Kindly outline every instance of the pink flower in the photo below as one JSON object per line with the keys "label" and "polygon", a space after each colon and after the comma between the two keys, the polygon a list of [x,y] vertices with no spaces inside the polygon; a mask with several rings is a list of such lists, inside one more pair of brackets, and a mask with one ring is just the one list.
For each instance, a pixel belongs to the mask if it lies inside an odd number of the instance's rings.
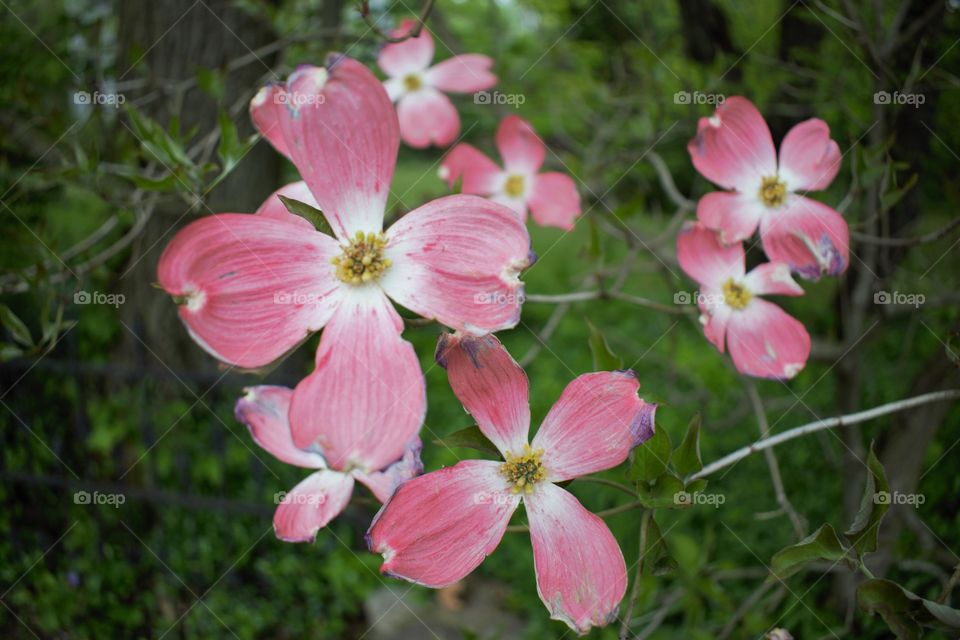
{"label": "pink flower", "polygon": [[[494,87],[498,79],[489,70],[493,64],[493,59],[481,54],[464,54],[449,58],[431,67],[434,54],[434,43],[431,35],[425,27],[418,37],[384,46],[378,58],[378,65],[389,78],[383,83],[392,101],[396,102],[402,140],[412,147],[423,148],[433,144],[443,147],[452,143],[460,132],[460,120],[456,108],[443,92],[470,93]],[[397,38],[407,35],[416,23],[406,18],[392,35]]]}
{"label": "pink flower", "polygon": [[258,386],[246,389],[246,395],[237,401],[235,410],[236,418],[247,426],[255,442],[278,459],[289,464],[317,470],[283,496],[279,502],[274,518],[274,527],[277,537],[288,542],[312,542],[319,529],[325,526],[345,508],[353,490],[355,479],[367,486],[378,500],[385,503],[399,484],[423,472],[420,457],[421,443],[419,437],[415,437],[407,446],[402,458],[376,470],[364,471],[358,468],[329,468],[321,451],[298,448],[293,441],[288,415],[293,391],[285,387],[269,386]]}
{"label": "pink flower", "polygon": [[505,166],[503,170],[476,148],[466,143],[459,144],[450,151],[442,162],[440,174],[452,188],[458,180],[462,180],[461,193],[481,195],[508,206],[526,220],[528,206],[537,224],[569,230],[573,228],[575,219],[581,214],[580,197],[574,182],[568,175],[557,172],[538,173],[546,156],[546,146],[527,121],[517,116],[508,116],[501,121],[496,136],[496,144]]}
{"label": "pink flower", "polygon": [[504,461],[468,460],[403,483],[376,517],[366,537],[371,550],[383,554],[382,573],[434,588],[452,584],[469,574],[496,548],[518,503],[524,502],[533,546],[538,593],[554,619],[561,620],[580,633],[611,621],[628,584],[622,552],[606,524],[557,483],[616,466],[625,460],[633,447],[653,436],[655,407],[637,397],[638,383],[632,371],[603,372],[581,375],[568,385],[543,422],[532,442],[528,444],[529,414],[527,377],[494,336],[462,337],[444,335],[437,346],[438,362],[447,369],[451,387],[484,433],[503,455]]}
{"label": "pink flower", "polygon": [[364,66],[344,56],[334,56],[328,68],[300,67],[285,83],[264,87],[251,102],[252,118],[263,135],[300,170],[304,180],[277,191],[321,209],[337,237],[318,232],[304,218],[288,213],[274,193],[255,215],[229,213],[201,218],[180,231],[163,253],[158,268],[160,285],[180,303],[179,314],[198,343],[218,359],[246,368],[264,366],[280,357],[323,327],[314,371],[297,386],[291,399],[290,420],[294,444],[302,450],[318,444],[331,468],[373,471],[399,458],[421,426],[425,411],[425,381],[412,345],[401,338],[403,323],[390,299],[423,316],[464,332],[480,334],[514,326],[519,320],[522,284],[516,276],[529,263],[529,235],[510,209],[473,196],[442,197],[417,208],[383,232],[384,212],[399,145],[398,119],[381,84]]}
{"label": "pink flower", "polygon": [[697,136],[687,145],[693,164],[702,175],[728,191],[708,193],[699,202],[696,215],[704,225],[720,232],[723,243],[732,244],[749,238],[759,226],[764,250],[770,261],[787,263],[791,270],[806,278],[816,279],[824,273],[837,276],[847,268],[849,261],[849,231],[846,223],[837,211],[805,196],[805,192],[825,189],[832,182],[840,167],[841,155],[837,143],[830,138],[828,125],[820,119],[810,119],[792,127],[782,142],[778,161],[771,134],[761,114],[748,99],[733,96],[717,107],[714,117],[700,119]]}
{"label": "pink flower", "polygon": [[701,317],[706,337],[723,354],[725,344],[738,371],[752,376],[779,379],[791,379],[804,368],[809,355],[811,344],[810,336],[800,322],[775,305],[758,297],[767,294],[798,296],[804,291],[792,278],[787,264],[770,262],[759,265],[749,273],[745,273],[745,256],[742,244],[725,245],[720,242],[717,233],[699,224],[689,224],[681,231],[677,245],[679,263],[683,270],[700,285],[698,303],[703,313]]}

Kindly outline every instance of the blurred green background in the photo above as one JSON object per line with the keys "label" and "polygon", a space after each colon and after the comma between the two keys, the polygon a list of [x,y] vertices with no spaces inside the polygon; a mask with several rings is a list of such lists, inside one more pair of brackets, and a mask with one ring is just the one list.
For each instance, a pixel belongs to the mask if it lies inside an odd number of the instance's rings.
{"label": "blurred green background", "polygon": [[[159,253],[180,226],[215,211],[253,211],[272,190],[295,179],[295,170],[253,133],[245,108],[259,85],[336,49],[373,67],[381,42],[353,3],[340,0],[4,1],[0,3],[0,183],[3,339],[0,349],[3,503],[0,519],[0,635],[12,638],[180,637],[361,638],[554,638],[574,635],[549,617],[537,596],[528,535],[509,532],[499,548],[460,588],[439,593],[378,576],[379,557],[365,552],[363,536],[376,505],[358,500],[310,545],[289,545],[273,537],[274,493],[292,488],[306,474],[261,452],[233,416],[233,403],[247,384],[294,384],[311,369],[316,337],[264,377],[223,369],[191,342],[169,298],[153,286]],[[778,142],[790,126],[811,116],[826,120],[845,157],[839,177],[817,199],[843,210],[853,233],[851,268],[842,278],[806,284],[803,298],[777,301],[806,325],[815,341],[811,363],[793,382],[757,382],[773,432],[957,384],[958,218],[960,11],[956,2],[769,1],[440,0],[428,18],[439,59],[472,51],[493,56],[501,93],[524,96],[522,106],[486,105],[455,95],[465,139],[496,158],[493,137],[499,119],[514,112],[529,120],[550,146],[546,166],[575,176],[586,212],[572,233],[530,227],[539,260],[524,276],[529,296],[520,325],[500,338],[529,372],[535,426],[573,377],[594,368],[590,324],[640,379],[645,400],[662,402],[657,424],[677,445],[694,414],[703,414],[702,457],[707,462],[757,439],[759,428],[743,383],[728,360],[707,343],[695,316],[673,296],[695,288],[675,264],[674,241],[680,223],[695,216],[690,202],[714,188],[692,169],[685,146],[716,96],[744,95],[759,105]],[[798,638],[891,637],[883,618],[858,609],[853,591],[861,579],[843,565],[816,562],[785,582],[763,586],[772,554],[799,539],[778,503],[764,456],[754,455],[711,478],[707,493],[723,495],[723,505],[657,510],[656,517],[675,567],[643,576],[629,629],[643,638],[759,638],[779,626]],[[940,403],[800,439],[776,450],[785,490],[809,533],[826,522],[843,532],[856,513],[865,481],[863,460],[873,439],[892,489],[925,496],[923,505],[890,508],[867,566],[925,598],[950,602],[960,556],[960,409]],[[439,326],[408,328],[427,375],[429,408],[423,434],[428,471],[474,454],[430,443],[470,424],[432,356]],[[388,218],[448,192],[436,173],[444,150],[403,148],[400,155]],[[638,557],[640,511],[631,510],[608,518],[631,568]],[[574,482],[569,489],[596,512],[630,500],[607,486]],[[385,29],[421,8],[401,2],[370,2],[368,20]],[[922,306],[874,304],[878,291],[924,295]],[[924,96],[922,105],[877,103],[877,91]],[[123,504],[77,504],[79,491],[123,496]],[[122,96],[124,104],[81,104],[76,92]],[[578,291],[614,293],[563,304],[548,297]],[[617,638],[619,622],[590,636]],[[101,304],[84,304],[77,292],[100,294]],[[625,466],[602,475],[625,483]],[[925,637],[956,637],[956,632],[925,630]],[[664,306],[634,304],[629,295]]]}

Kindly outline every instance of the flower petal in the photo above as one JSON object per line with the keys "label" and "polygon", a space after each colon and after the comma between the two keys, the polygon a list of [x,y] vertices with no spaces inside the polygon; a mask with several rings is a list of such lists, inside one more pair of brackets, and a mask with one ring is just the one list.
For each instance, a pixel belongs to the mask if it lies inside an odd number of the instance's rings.
{"label": "flower petal", "polygon": [[708,229],[702,225],[687,223],[680,232],[677,242],[677,255],[680,266],[690,277],[699,283],[701,287],[712,290],[719,290],[724,282],[730,278],[738,279],[745,274],[745,254],[741,243],[726,245],[721,243],[717,232]]}
{"label": "flower petal", "polygon": [[414,148],[424,148],[432,144],[442,147],[450,144],[455,140],[460,130],[460,120],[456,108],[447,96],[431,88],[426,88],[404,95],[397,104],[397,112],[399,119],[401,135],[405,143]]}
{"label": "flower petal", "polygon": [[726,332],[730,317],[733,312],[732,308],[724,304],[716,304],[707,309],[707,305],[701,305],[701,309],[702,313],[699,319],[703,327],[705,336],[715,347],[721,354],[725,353]]}
{"label": "flower petal", "polygon": [[538,174],[534,179],[533,187],[528,202],[534,220],[540,225],[557,227],[566,230],[571,230],[574,226],[574,221],[581,213],[580,197],[573,179],[566,174],[555,172]]}
{"label": "flower petal", "polygon": [[[358,232],[381,231],[384,210],[395,166],[399,144],[399,129],[394,108],[381,83],[359,62],[338,54],[331,54],[327,68],[305,66],[292,73],[285,85],[274,85],[263,98],[260,93],[250,105],[254,121],[281,151],[286,150],[339,238],[343,241]],[[275,130],[266,131],[261,127],[268,122],[279,126],[283,140],[277,145]]]}
{"label": "flower petal", "polygon": [[[434,43],[428,28],[423,27],[419,36],[415,38],[410,38],[398,43],[390,43],[385,45],[379,54],[377,62],[382,71],[392,77],[402,76],[408,73],[422,71],[426,69],[434,57]],[[407,18],[402,21],[399,27],[392,32],[392,37],[402,37],[409,33],[416,24],[414,20]]]}
{"label": "flower petal", "polygon": [[780,149],[779,172],[791,191],[800,191],[821,190],[827,188],[839,171],[841,162],[841,154],[838,144],[830,138],[829,126],[821,119],[809,119],[791,128],[783,139]]}
{"label": "flower petal", "polygon": [[158,280],[168,294],[185,299],[178,312],[195,340],[212,355],[226,362],[248,368],[263,366],[275,360],[326,324],[339,302],[339,285],[329,261],[340,251],[337,243],[330,237],[278,218],[245,214],[220,214],[199,219],[180,231],[166,248],[158,264]]}
{"label": "flower petal", "polygon": [[758,265],[746,275],[742,282],[753,295],[779,295],[798,296],[804,294],[804,289],[792,278],[789,266],[785,263],[775,263],[769,262]]}
{"label": "flower petal", "polygon": [[304,203],[319,209],[319,205],[305,181],[298,181],[282,187],[269,196],[255,213],[259,215],[281,219],[300,226],[313,232],[314,228],[309,221],[302,217],[291,213],[277,196],[281,195]]}
{"label": "flower petal", "polygon": [[624,461],[633,448],[653,436],[656,405],[646,403],[637,396],[639,384],[634,373],[630,370],[582,374],[570,383],[545,418],[531,445],[533,449],[543,449],[542,460],[551,482],[558,482],[614,467]]}
{"label": "flower petal", "polygon": [[391,464],[381,471],[369,472],[354,471],[354,476],[368,488],[381,503],[385,503],[392,495],[398,486],[404,482],[423,473],[423,466],[420,455],[422,450],[422,443],[418,435],[411,441],[401,459]]}
{"label": "flower petal", "polygon": [[433,588],[445,587],[461,579],[472,571],[496,548],[519,501],[519,497],[510,492],[499,472],[500,463],[484,460],[466,460],[452,467],[441,469],[410,480],[399,487],[391,499],[376,516],[366,537],[370,551],[384,555],[381,573]]}
{"label": "flower petal", "polygon": [[438,342],[436,353],[437,362],[446,369],[451,387],[463,406],[477,422],[480,429],[503,454],[510,452],[519,453],[527,443],[530,420],[528,379],[525,373],[493,334],[480,337],[459,336],[443,333]]}
{"label": "flower petal", "polygon": [[279,539],[289,542],[311,542],[315,539],[317,531],[325,526],[345,508],[352,494],[354,482],[351,476],[331,470],[322,470],[312,474],[283,496],[274,515],[274,530]]}
{"label": "flower petal", "polygon": [[728,350],[738,371],[752,376],[776,379],[790,379],[803,369],[809,356],[811,344],[810,336],[802,324],[773,303],[754,297],[743,311],[731,313],[726,332]]}
{"label": "flower petal", "polygon": [[381,470],[402,456],[408,444],[419,431],[425,414],[425,385],[423,375],[413,347],[400,336],[403,326],[402,320],[377,286],[371,284],[351,287],[337,312],[324,330],[316,356],[316,369],[295,388],[290,414],[294,443],[302,449],[318,443],[331,468],[341,470],[356,468],[365,471]]}
{"label": "flower petal", "polygon": [[771,262],[786,262],[791,270],[808,279],[817,279],[823,274],[838,275],[846,270],[849,263],[849,230],[846,222],[836,210],[815,200],[792,194],[783,206],[761,219],[760,232],[764,250]]}
{"label": "flower petal", "polygon": [[486,199],[467,195],[453,195],[433,200],[404,216],[388,230],[387,256],[394,263],[379,281],[387,295],[403,306],[426,318],[433,318],[451,328],[479,335],[515,326],[519,320],[524,287],[517,275],[530,264],[530,238],[525,227],[512,211]]}
{"label": "flower petal", "polygon": [[235,406],[235,418],[247,426],[254,440],[258,445],[278,459],[289,464],[306,468],[321,469],[327,467],[321,453],[300,449],[294,445],[288,417],[289,407],[293,391],[285,387],[263,385],[248,388],[245,395],[238,400]]}
{"label": "flower petal", "polygon": [[697,170],[710,181],[726,189],[735,189],[745,193],[757,188],[764,177],[777,175],[776,152],[770,132],[763,117],[754,105],[746,98],[735,96],[726,100],[718,106],[713,117],[699,119],[697,136],[688,144],[688,151]]}
{"label": "flower petal", "polygon": [[447,59],[428,69],[424,75],[429,84],[442,91],[468,93],[488,89],[494,86],[498,77],[489,71],[494,62],[490,57],[479,54],[462,54]]}
{"label": "flower petal", "polygon": [[487,156],[471,145],[466,143],[459,143],[444,158],[441,165],[440,174],[441,178],[447,182],[450,188],[454,187],[458,180],[461,180],[461,193],[485,196],[492,194],[498,189],[502,180],[503,171]]}
{"label": "flower petal", "polygon": [[572,494],[552,483],[544,483],[524,498],[533,546],[538,592],[553,619],[562,621],[579,634],[585,634],[592,627],[606,625],[615,619],[618,607],[625,593],[627,584],[626,565],[618,543],[602,519],[586,510]]}
{"label": "flower petal", "polygon": [[544,161],[546,153],[546,147],[543,141],[536,133],[528,122],[518,116],[512,115],[504,118],[499,125],[496,135],[496,144],[507,171],[532,176],[538,172]]}
{"label": "flower petal", "polygon": [[756,197],[736,192],[715,191],[705,194],[699,201],[697,207],[697,218],[705,227],[718,231],[722,244],[732,244],[746,240],[752,236],[765,212],[765,207]]}
{"label": "flower petal", "polygon": [[256,128],[270,143],[276,150],[287,158],[291,157],[290,150],[280,122],[288,115],[284,105],[287,98],[283,83],[272,82],[260,88],[252,99],[249,107],[251,118]]}

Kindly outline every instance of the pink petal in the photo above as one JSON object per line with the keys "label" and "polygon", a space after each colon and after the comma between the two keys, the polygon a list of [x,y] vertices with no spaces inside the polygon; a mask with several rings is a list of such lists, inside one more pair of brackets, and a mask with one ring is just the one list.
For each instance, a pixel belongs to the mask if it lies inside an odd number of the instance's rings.
{"label": "pink petal", "polygon": [[281,121],[287,117],[284,102],[286,98],[284,87],[282,83],[271,82],[261,88],[251,101],[250,108],[251,118],[256,128],[271,144],[276,150],[287,158],[291,156],[287,140],[284,135]]}
{"label": "pink petal", "polygon": [[712,305],[712,309],[707,309],[705,305],[701,305],[702,314],[699,319],[703,327],[705,336],[716,348],[721,354],[725,352],[726,333],[730,317],[733,312],[732,308],[724,304]]}
{"label": "pink petal", "polygon": [[508,452],[520,453],[527,442],[530,421],[528,380],[524,371],[513,359],[495,336],[463,337],[442,333],[438,342],[436,354],[437,362],[447,370],[448,378],[454,393],[477,423],[481,430],[504,455]]}
{"label": "pink petal", "polygon": [[369,472],[354,471],[354,476],[368,488],[381,503],[385,503],[392,495],[398,486],[410,479],[419,475],[423,472],[423,466],[420,456],[422,448],[422,443],[419,437],[415,437],[408,445],[403,457],[381,471]]}
{"label": "pink petal", "polygon": [[524,287],[517,275],[531,263],[530,240],[526,228],[513,212],[488,200],[470,195],[453,195],[433,200],[404,216],[388,230],[389,241],[385,254],[394,262],[379,281],[384,291],[398,303],[424,317],[433,318],[451,328],[479,335],[515,326],[519,319]]}
{"label": "pink petal", "polygon": [[738,371],[752,376],[776,379],[790,379],[803,369],[809,356],[811,342],[809,334],[801,323],[774,304],[759,298],[753,298],[744,310],[731,313],[727,329],[727,347]]}
{"label": "pink petal", "polygon": [[511,197],[502,193],[498,193],[491,196],[490,200],[498,204],[505,206],[511,210],[525,223],[527,218],[527,205],[524,197]]}
{"label": "pink petal", "polygon": [[743,194],[736,192],[715,191],[705,194],[699,201],[697,207],[698,221],[708,228],[719,232],[721,242],[725,244],[733,244],[750,238],[756,230],[761,218],[765,212],[765,206],[757,199],[756,194]]}
{"label": "pink petal", "polygon": [[315,539],[317,531],[342,512],[351,497],[354,483],[353,478],[349,475],[329,470],[322,470],[312,474],[284,495],[274,515],[274,530],[279,539],[289,542],[311,542]]}
{"label": "pink petal", "polygon": [[277,359],[326,323],[338,304],[340,287],[329,261],[341,251],[336,242],[328,236],[278,218],[245,214],[220,214],[199,219],[180,231],[165,249],[158,266],[158,280],[165,291],[183,300],[179,313],[195,340],[212,355],[226,362],[248,368],[260,367]]}
{"label": "pink petal", "polygon": [[817,279],[823,274],[838,275],[846,270],[849,263],[849,229],[843,217],[833,209],[817,201],[802,196],[791,195],[785,204],[761,220],[760,233],[765,253],[772,262],[784,262],[790,265],[791,270],[808,279]]}
{"label": "pink petal", "polygon": [[490,57],[479,54],[462,54],[448,59],[441,62],[426,71],[425,76],[428,83],[441,91],[469,93],[489,89],[497,83],[497,77],[489,71],[494,62]]}
{"label": "pink petal", "polygon": [[776,153],[770,132],[761,114],[747,98],[733,96],[719,105],[713,117],[699,119],[697,136],[687,145],[693,163],[699,172],[712,182],[726,189],[735,189],[747,194],[758,187],[762,178],[777,175]]}
{"label": "pink petal", "polygon": [[590,373],[579,376],[570,383],[546,416],[531,445],[533,449],[543,449],[542,461],[547,470],[549,481],[558,482],[614,467],[624,461],[632,449],[653,436],[656,405],[646,403],[637,396],[639,384],[633,371],[615,371]]}
{"label": "pink petal", "polygon": [[[332,54],[326,68],[303,66],[292,74],[285,85],[274,85],[266,93],[262,92],[250,103],[253,120],[281,151],[286,150],[339,238],[343,240],[358,232],[380,231],[399,146],[399,128],[393,107],[380,82],[363,65],[342,55]],[[275,129],[264,131],[264,122],[280,127],[282,142],[277,144]]]}
{"label": "pink petal", "polygon": [[553,619],[562,621],[579,634],[586,634],[591,627],[609,625],[616,617],[618,607],[625,593],[627,584],[626,565],[618,543],[603,520],[585,509],[571,493],[551,483],[541,483],[533,494],[524,497],[533,547],[538,592]]}
{"label": "pink petal", "polygon": [[405,143],[414,148],[424,148],[432,144],[442,147],[450,144],[455,140],[460,130],[460,120],[456,109],[448,97],[432,88],[426,88],[404,95],[397,104],[397,112],[399,119],[401,135]]}
{"label": "pink petal", "polygon": [[246,394],[237,401],[235,408],[235,418],[247,426],[255,442],[261,447],[278,459],[289,464],[307,468],[320,469],[327,467],[323,457],[320,453],[303,450],[295,446],[293,442],[288,415],[292,392],[290,388],[275,386],[257,386],[246,389]]}
{"label": "pink petal", "polygon": [[841,154],[838,144],[830,138],[829,126],[821,119],[809,119],[791,128],[783,140],[780,150],[780,163],[779,172],[791,191],[821,190],[827,188],[839,171],[841,162]]}
{"label": "pink petal", "polygon": [[389,502],[377,514],[367,534],[367,541],[370,551],[384,555],[381,573],[433,588],[445,587],[461,579],[472,571],[497,547],[519,500],[518,496],[510,492],[499,473],[500,463],[484,460],[469,460],[413,479],[401,485]]}
{"label": "pink petal", "polygon": [[738,279],[745,274],[745,258],[743,246],[739,243],[728,245],[722,244],[717,233],[699,224],[688,224],[680,232],[677,242],[677,256],[681,268],[702,287],[713,290],[719,290],[724,282],[730,278]]}
{"label": "pink petal", "polygon": [[[428,29],[424,27],[417,38],[411,38],[399,43],[391,43],[384,46],[379,55],[377,62],[382,71],[392,77],[402,76],[408,73],[422,71],[426,69],[434,57],[434,45],[432,37]],[[409,33],[416,23],[414,20],[407,18],[402,21],[399,27],[390,34],[394,37],[401,37]]]}
{"label": "pink petal", "polygon": [[305,181],[297,181],[280,188],[268,197],[256,212],[258,215],[285,220],[309,230],[314,230],[313,225],[303,217],[291,213],[277,196],[281,195],[307,204],[314,207],[320,208]]}
{"label": "pink petal", "polygon": [[317,443],[331,468],[341,470],[357,468],[368,472],[382,469],[402,456],[408,444],[419,431],[425,414],[425,386],[422,372],[413,347],[400,336],[404,324],[391,304],[375,285],[352,286],[322,335],[316,358],[316,369],[295,388],[290,414],[294,443],[302,449]]}
{"label": "pink petal", "polygon": [[441,178],[445,180],[452,189],[459,179],[461,183],[460,191],[464,194],[472,194],[486,196],[492,194],[498,189],[502,179],[503,171],[491,159],[474,147],[466,143],[459,143],[443,159],[440,171]]}
{"label": "pink petal", "polygon": [[779,295],[798,296],[804,294],[804,289],[792,278],[789,266],[785,263],[773,263],[769,262],[758,265],[745,276],[743,283],[752,294],[759,295]]}
{"label": "pink petal", "polygon": [[496,144],[508,172],[516,172],[533,176],[538,172],[544,161],[546,153],[546,146],[527,121],[512,114],[501,121],[496,134]]}
{"label": "pink petal", "polygon": [[567,230],[573,229],[575,220],[581,213],[580,197],[573,179],[568,175],[556,172],[538,174],[534,179],[533,187],[528,202],[531,211],[535,221],[542,226],[552,226]]}

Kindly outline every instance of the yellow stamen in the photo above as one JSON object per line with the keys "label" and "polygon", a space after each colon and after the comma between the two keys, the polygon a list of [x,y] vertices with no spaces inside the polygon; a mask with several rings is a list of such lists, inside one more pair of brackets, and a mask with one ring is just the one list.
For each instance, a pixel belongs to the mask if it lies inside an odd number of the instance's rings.
{"label": "yellow stamen", "polygon": [[521,454],[515,455],[509,452],[505,455],[505,461],[500,468],[500,474],[511,484],[513,493],[532,493],[536,484],[545,478],[546,472],[541,460],[543,449],[534,450],[526,443]]}
{"label": "yellow stamen", "polygon": [[404,77],[403,82],[405,87],[407,91],[416,91],[422,87],[422,80],[418,75],[414,74],[409,74]]}
{"label": "yellow stamen", "polygon": [[722,288],[726,304],[735,309],[742,309],[746,307],[752,297],[752,293],[741,284],[737,283],[731,278],[723,284]]}
{"label": "yellow stamen", "polygon": [[764,177],[758,193],[760,199],[767,207],[776,208],[782,205],[786,198],[787,192],[786,185],[775,175],[770,177]]}
{"label": "yellow stamen", "polygon": [[363,232],[358,231],[354,239],[350,241],[348,245],[342,248],[342,255],[332,258],[331,263],[335,266],[337,278],[348,284],[359,285],[377,280],[392,263],[390,259],[384,257],[384,250],[388,241],[383,233]]}
{"label": "yellow stamen", "polygon": [[525,187],[525,181],[522,175],[513,174],[508,177],[504,185],[504,191],[506,195],[516,198],[523,195]]}

